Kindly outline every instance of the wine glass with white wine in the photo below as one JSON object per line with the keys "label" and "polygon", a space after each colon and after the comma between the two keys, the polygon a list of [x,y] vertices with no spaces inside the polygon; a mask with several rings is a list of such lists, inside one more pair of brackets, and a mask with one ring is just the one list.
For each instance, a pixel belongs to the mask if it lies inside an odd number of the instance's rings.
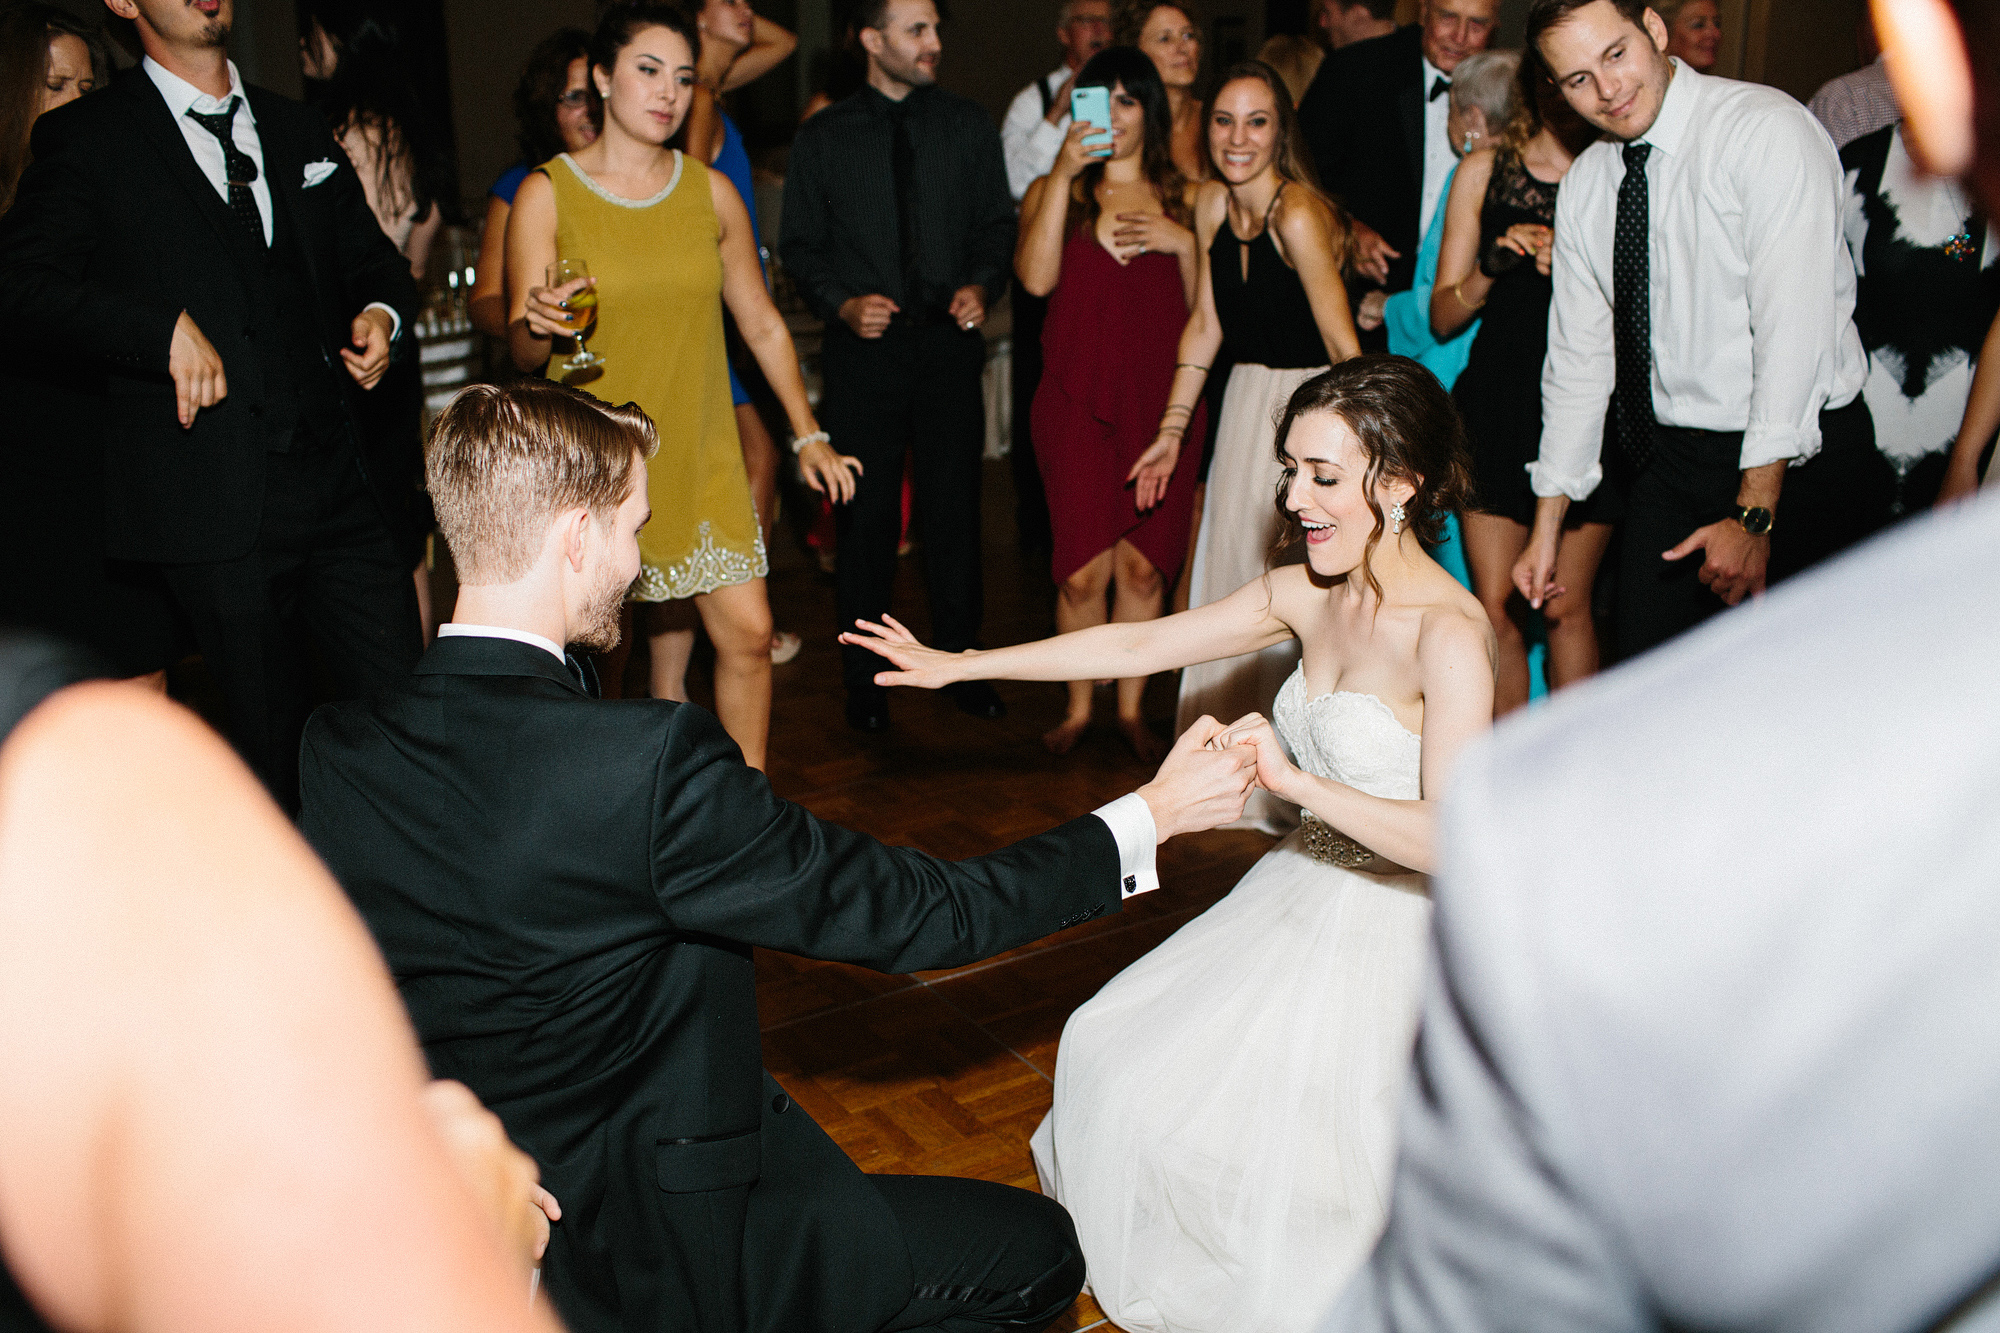
{"label": "wine glass with white wine", "polygon": [[[587,350],[586,340],[594,331],[598,310],[598,299],[594,286],[586,285],[570,295],[565,304],[577,351],[559,368],[568,372],[599,366],[604,363],[604,358]],[[579,259],[561,259],[548,266],[546,276],[550,287],[558,287],[590,275],[586,261]]]}

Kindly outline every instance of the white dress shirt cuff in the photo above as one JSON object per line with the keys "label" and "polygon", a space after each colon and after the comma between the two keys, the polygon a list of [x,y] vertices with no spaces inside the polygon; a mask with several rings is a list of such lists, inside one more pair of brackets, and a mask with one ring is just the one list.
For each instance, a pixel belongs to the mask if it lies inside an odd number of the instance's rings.
{"label": "white dress shirt cuff", "polygon": [[1583,502],[1594,492],[1602,480],[1602,465],[1594,460],[1581,475],[1566,476],[1558,469],[1544,462],[1538,461],[1526,465],[1533,493],[1539,497],[1552,497],[1565,494],[1572,502]]}
{"label": "white dress shirt cuff", "polygon": [[1811,428],[1760,427],[1754,423],[1745,431],[1741,445],[1740,468],[1746,470],[1780,461],[1804,462],[1820,452],[1821,440],[1816,414]]}
{"label": "white dress shirt cuff", "polygon": [[1070,119],[1066,111],[1059,124],[1051,124],[1044,116],[1038,117],[1034,128],[1028,138],[1028,145],[1033,152],[1047,158],[1051,163],[1060,151],[1067,135]]}
{"label": "white dress shirt cuff", "polygon": [[402,326],[399,313],[391,306],[382,302],[372,302],[364,307],[364,312],[369,309],[380,309],[389,314],[392,321],[392,327],[390,337],[392,342],[400,336]]}
{"label": "white dress shirt cuff", "polygon": [[1092,812],[1105,822],[1113,835],[1119,849],[1121,900],[1159,888],[1156,865],[1157,827],[1150,809],[1144,798],[1135,791]]}

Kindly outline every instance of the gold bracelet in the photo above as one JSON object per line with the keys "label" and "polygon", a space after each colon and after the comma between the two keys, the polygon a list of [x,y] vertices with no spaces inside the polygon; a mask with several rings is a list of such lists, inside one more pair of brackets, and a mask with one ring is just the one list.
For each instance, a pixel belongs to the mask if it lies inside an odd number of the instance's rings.
{"label": "gold bracelet", "polygon": [[1458,301],[1469,311],[1477,311],[1486,303],[1484,299],[1475,304],[1464,297],[1462,290],[1463,283],[1467,278],[1461,278],[1451,289]]}

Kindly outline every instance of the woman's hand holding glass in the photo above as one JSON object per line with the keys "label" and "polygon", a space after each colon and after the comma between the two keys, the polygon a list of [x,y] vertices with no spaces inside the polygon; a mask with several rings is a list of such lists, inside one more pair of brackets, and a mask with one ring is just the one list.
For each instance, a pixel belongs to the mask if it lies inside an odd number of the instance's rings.
{"label": "woman's hand holding glass", "polygon": [[572,311],[566,303],[579,292],[595,286],[595,277],[576,278],[560,285],[534,286],[529,288],[526,301],[525,318],[531,332],[542,338],[571,338],[577,333]]}
{"label": "woman's hand holding glass", "polygon": [[801,475],[807,484],[836,503],[848,503],[854,496],[858,478],[865,470],[857,457],[836,454],[824,441],[814,440],[797,451]]}
{"label": "woman's hand holding glass", "polygon": [[843,632],[838,638],[841,643],[868,649],[897,667],[898,671],[878,673],[874,678],[877,685],[935,689],[965,679],[958,670],[961,663],[977,652],[952,653],[927,647],[893,617],[885,613],[882,624],[861,620],[855,621],[856,631]]}

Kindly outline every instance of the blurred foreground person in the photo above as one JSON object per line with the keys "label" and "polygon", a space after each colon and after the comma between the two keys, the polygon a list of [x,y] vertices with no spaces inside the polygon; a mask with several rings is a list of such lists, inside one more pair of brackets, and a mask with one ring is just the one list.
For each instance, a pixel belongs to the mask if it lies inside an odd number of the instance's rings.
{"label": "blurred foreground person", "polygon": [[[1985,1056],[2000,1046],[2000,822],[2000,693],[1990,682],[2000,647],[2000,504],[1988,497],[1915,522],[1632,665],[1568,692],[1464,758],[1443,823],[1431,971],[1386,1237],[1326,1325],[1328,1332],[1569,1333],[1685,1329],[1809,1333],[1993,1329],[2000,1321],[2000,1067]],[[1919,162],[1968,181],[1987,213],[2000,206],[2000,6],[1989,0],[1887,0],[1877,7]],[[1560,859],[1546,855],[1551,820],[1575,832]]]}
{"label": "blurred foreground person", "polygon": [[243,767],[193,715],[124,684],[75,684],[79,669],[46,640],[0,635],[0,1063],[0,1259],[0,1328],[211,1332],[222,1329],[555,1333],[553,1319],[529,1306],[529,1267],[547,1234],[533,1167],[461,1085],[430,1084],[380,957],[332,881]]}

